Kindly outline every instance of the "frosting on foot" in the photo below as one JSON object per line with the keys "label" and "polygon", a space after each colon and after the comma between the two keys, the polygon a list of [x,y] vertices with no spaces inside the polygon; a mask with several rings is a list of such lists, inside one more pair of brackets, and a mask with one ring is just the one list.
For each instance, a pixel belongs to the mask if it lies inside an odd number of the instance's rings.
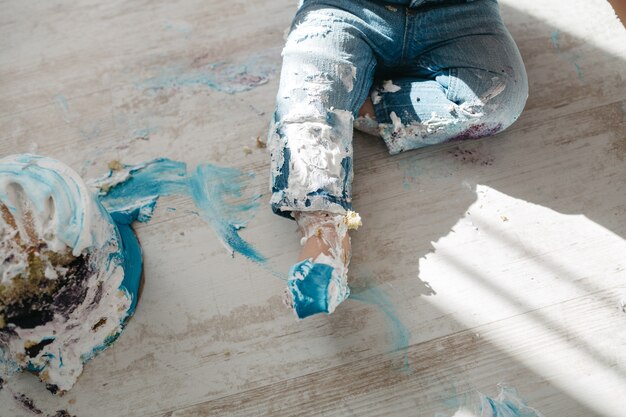
{"label": "frosting on foot", "polygon": [[290,271],[288,281],[287,304],[291,306],[299,318],[304,318],[317,313],[331,314],[339,304],[347,298],[350,292],[347,282],[348,267],[350,260],[348,229],[357,229],[361,224],[361,219],[357,212],[349,211],[344,215],[325,212],[303,213],[297,213],[295,217],[302,232],[303,236],[300,244],[305,245],[311,239],[316,239],[314,245],[317,245],[319,253],[294,265]]}
{"label": "frosting on foot", "polygon": [[319,313],[331,314],[338,305],[347,298],[350,292],[345,279],[337,274],[337,270],[330,265],[323,263],[314,263],[307,259],[294,265],[290,270],[288,282],[288,288],[291,294],[293,307],[298,317],[303,318]]}

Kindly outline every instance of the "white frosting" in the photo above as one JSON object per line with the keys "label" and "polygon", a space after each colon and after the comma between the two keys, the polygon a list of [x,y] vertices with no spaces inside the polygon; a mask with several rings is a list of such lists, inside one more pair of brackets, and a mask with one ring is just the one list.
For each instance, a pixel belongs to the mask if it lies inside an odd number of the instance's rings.
{"label": "white frosting", "polygon": [[[413,149],[429,145],[440,143],[450,137],[453,128],[460,125],[462,119],[449,117],[449,118],[442,117],[433,112],[428,120],[421,122],[414,122],[407,124],[403,124],[400,118],[393,110],[389,115],[392,123],[380,123],[378,127],[380,135],[385,141],[391,154],[396,154],[407,149]],[[455,106],[453,110],[462,112],[465,121],[470,111],[462,106]],[[483,115],[479,113],[475,113],[470,115],[475,119]]]}
{"label": "white frosting", "polygon": [[119,184],[126,182],[131,177],[131,169],[139,169],[145,167],[144,163],[139,165],[130,167],[128,166],[122,166],[118,167],[114,166],[109,168],[111,168],[107,176],[89,181],[88,184],[89,188],[94,191],[106,193],[109,189]]}
{"label": "white frosting", "polygon": [[[17,222],[17,231],[23,241],[32,239],[25,227],[32,221],[31,230],[36,233],[36,239],[44,242],[52,251],[61,251],[70,247],[74,256],[78,256],[83,250],[95,244],[102,245],[111,234],[106,225],[97,222],[102,215],[94,206],[93,200],[83,181],[75,171],[55,160],[31,155],[13,155],[0,160],[2,167],[0,174],[0,199],[12,213]],[[4,238],[8,237],[6,230],[10,228],[3,216],[0,225]]]}
{"label": "white frosting", "polygon": [[403,127],[402,121],[401,120],[396,114],[393,110],[389,115],[392,123],[392,125],[395,131],[400,131]]}
{"label": "white frosting", "polygon": [[324,123],[314,123],[308,122],[299,124],[291,124],[285,127],[285,134],[291,138],[289,144],[292,154],[292,162],[289,180],[289,189],[294,190],[305,187],[307,191],[313,191],[321,188],[326,189],[335,194],[341,194],[340,163],[349,154],[330,138],[332,128]]}
{"label": "white frosting", "polygon": [[371,94],[370,97],[374,105],[379,104],[382,98],[378,90],[374,89]]}
{"label": "white frosting", "polygon": [[[312,117],[310,108],[302,109],[295,107],[279,124],[281,135],[274,133],[269,142],[272,149],[273,167],[278,170],[282,169],[284,158],[283,149],[288,148],[290,153],[288,185],[284,192],[290,202],[295,200],[301,206],[285,205],[281,208],[285,210],[316,211],[332,211],[344,214],[346,210],[335,204],[329,205],[327,199],[323,196],[310,195],[309,199],[312,203],[309,207],[303,205],[308,195],[321,189],[334,196],[341,196],[344,191],[344,178],[345,174],[342,164],[343,159],[351,156],[351,147],[353,116],[349,111],[332,109],[325,115],[319,114]],[[271,203],[279,203],[282,195],[273,194]],[[333,123],[327,122],[329,117],[333,119]],[[274,175],[281,175],[277,170]]]}
{"label": "white frosting", "polygon": [[385,80],[383,83],[383,91],[386,92],[394,93],[397,92],[401,90],[401,87],[398,86],[394,84],[392,80]]}
{"label": "white frosting", "polygon": [[380,135],[378,123],[375,119],[366,114],[365,116],[361,116],[356,118],[354,122],[354,128],[358,130],[373,136],[378,136]]}
{"label": "white frosting", "polygon": [[356,67],[352,65],[346,65],[339,68],[340,77],[348,93],[353,90],[354,82],[355,78],[356,80],[357,71]]}

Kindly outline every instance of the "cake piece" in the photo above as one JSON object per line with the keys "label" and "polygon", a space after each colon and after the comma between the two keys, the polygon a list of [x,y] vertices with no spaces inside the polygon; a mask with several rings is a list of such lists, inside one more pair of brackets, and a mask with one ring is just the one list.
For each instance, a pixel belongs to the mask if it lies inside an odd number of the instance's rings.
{"label": "cake piece", "polygon": [[10,156],[0,160],[0,344],[3,366],[0,373],[9,374],[16,370],[27,370],[37,374],[52,392],[65,392],[73,386],[83,369],[83,364],[108,346],[118,337],[136,305],[141,273],[141,253],[136,238],[128,225],[117,225],[73,169],[53,159],[26,154]]}

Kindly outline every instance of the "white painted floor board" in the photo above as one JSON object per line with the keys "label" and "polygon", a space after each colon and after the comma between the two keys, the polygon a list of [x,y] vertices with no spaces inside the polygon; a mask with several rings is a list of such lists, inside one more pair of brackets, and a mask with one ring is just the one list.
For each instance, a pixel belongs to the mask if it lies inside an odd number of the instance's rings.
{"label": "white painted floor board", "polygon": [[[364,219],[364,227],[352,235],[354,252],[350,277],[354,293],[393,306],[399,322],[391,322],[380,305],[349,299],[334,314],[298,322],[280,303],[284,283],[270,271],[285,274],[299,250],[294,223],[272,215],[267,207],[269,159],[265,149],[256,149],[254,137],[265,134],[277,87],[283,34],[295,10],[295,1],[80,1],[70,2],[2,2],[0,17],[0,154],[34,152],[58,158],[88,178],[103,174],[112,158],[131,164],[162,156],[194,164],[209,162],[254,172],[246,191],[263,194],[262,204],[243,236],[269,258],[267,270],[239,256],[231,258],[208,225],[194,214],[192,201],[177,196],[160,199],[152,222],[136,227],[145,255],[145,287],[137,312],[116,344],[88,364],[74,389],[61,398],[52,396],[30,375],[17,376],[0,393],[1,416],[21,416],[25,413],[12,398],[12,392],[26,393],[47,414],[64,407],[77,416],[216,416],[228,415],[429,416],[454,414],[454,399],[473,389],[494,396],[498,382],[516,387],[523,399],[549,417],[622,416],[626,380],[626,32],[604,0],[500,1],[504,16],[526,62],[531,92],[524,115],[504,134],[478,141],[448,144],[390,157],[380,140],[357,133],[355,140],[355,207]],[[244,63],[252,56],[272,69],[269,83],[231,95],[197,84],[148,94],[140,83],[166,70],[184,73],[214,62]],[[403,333],[408,335],[408,346],[401,346]]]}

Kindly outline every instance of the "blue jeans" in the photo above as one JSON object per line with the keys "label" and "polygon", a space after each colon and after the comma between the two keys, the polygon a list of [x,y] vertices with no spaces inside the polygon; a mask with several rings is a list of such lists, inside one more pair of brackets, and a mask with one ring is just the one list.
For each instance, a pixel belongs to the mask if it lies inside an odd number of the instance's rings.
{"label": "blue jeans", "polygon": [[[283,62],[275,113],[268,139],[271,155],[271,205],[274,212],[290,218],[290,211],[323,211],[342,213],[351,208],[352,156],[352,125],[382,136],[391,154],[452,140],[474,139],[495,134],[507,128],[518,118],[526,102],[528,87],[526,74],[520,54],[501,18],[496,0],[429,0],[397,1],[304,0],[296,13],[283,53]],[[376,119],[355,118],[369,94],[374,106]]]}

